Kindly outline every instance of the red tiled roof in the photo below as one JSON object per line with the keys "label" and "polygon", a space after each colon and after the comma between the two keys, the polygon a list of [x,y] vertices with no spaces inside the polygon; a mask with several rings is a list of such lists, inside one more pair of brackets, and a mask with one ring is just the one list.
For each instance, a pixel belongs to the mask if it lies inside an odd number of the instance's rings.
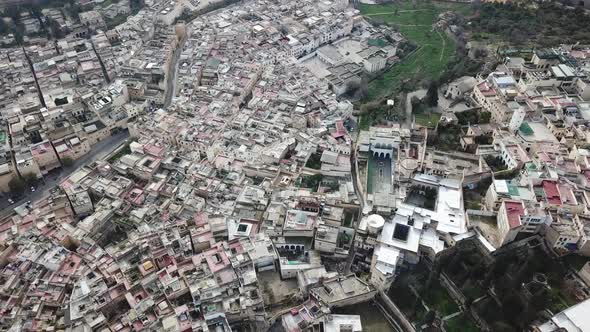
{"label": "red tiled roof", "polygon": [[335,122],[336,127],[336,131],[330,135],[335,138],[339,138],[345,136],[346,132],[346,130],[345,128],[342,120],[339,120]]}
{"label": "red tiled roof", "polygon": [[509,224],[510,229],[518,227],[521,225],[520,216],[524,215],[524,207],[521,201],[505,201],[504,203],[506,208],[506,212]]}
{"label": "red tiled roof", "polygon": [[346,130],[343,124],[343,121],[341,120],[337,120],[335,124],[336,124],[336,128],[338,132],[346,132]]}
{"label": "red tiled roof", "polygon": [[487,84],[487,82],[483,82],[477,85],[477,87],[483,95],[487,97],[490,96],[494,96],[496,95],[496,91]]}
{"label": "red tiled roof", "polygon": [[551,204],[560,204],[562,203],[559,191],[556,183],[551,181],[543,181],[543,187],[547,201]]}

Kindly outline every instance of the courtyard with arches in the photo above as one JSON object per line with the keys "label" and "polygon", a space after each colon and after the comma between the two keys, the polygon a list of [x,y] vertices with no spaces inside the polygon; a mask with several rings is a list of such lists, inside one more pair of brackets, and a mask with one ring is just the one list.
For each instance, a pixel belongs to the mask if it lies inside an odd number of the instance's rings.
{"label": "courtyard with arches", "polygon": [[369,157],[368,164],[367,188],[369,194],[380,193],[391,193],[393,190],[392,182],[393,168],[393,160],[395,157],[395,148],[392,144],[376,143],[377,144],[372,144]]}

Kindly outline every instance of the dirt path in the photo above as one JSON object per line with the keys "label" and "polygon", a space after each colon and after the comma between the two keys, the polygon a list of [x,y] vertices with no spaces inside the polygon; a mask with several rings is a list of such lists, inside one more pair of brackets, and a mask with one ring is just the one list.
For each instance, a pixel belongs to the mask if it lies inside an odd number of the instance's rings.
{"label": "dirt path", "polygon": [[396,12],[383,12],[377,13],[365,14],[365,16],[371,16],[386,15],[403,13],[412,12],[430,11],[432,9],[416,9],[414,10],[400,10]]}
{"label": "dirt path", "polygon": [[406,113],[406,117],[405,124],[407,128],[411,128],[412,118],[412,106],[411,101],[412,97],[424,98],[426,96],[427,90],[423,89],[418,89],[420,90],[417,90],[407,94],[406,101],[406,105],[405,109]]}
{"label": "dirt path", "polygon": [[442,46],[441,53],[439,58],[439,62],[442,62],[443,55],[446,47],[446,41],[442,35],[441,35],[440,31],[436,30],[437,34],[438,34],[442,41]]}

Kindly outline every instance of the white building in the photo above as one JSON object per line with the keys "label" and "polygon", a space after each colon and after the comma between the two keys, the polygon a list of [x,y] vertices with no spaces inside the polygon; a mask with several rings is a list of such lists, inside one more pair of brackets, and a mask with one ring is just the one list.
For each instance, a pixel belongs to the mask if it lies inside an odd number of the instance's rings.
{"label": "white building", "polygon": [[525,163],[530,161],[528,155],[519,144],[507,143],[502,141],[500,144],[501,157],[505,165],[510,169],[514,169]]}
{"label": "white building", "polygon": [[468,76],[464,76],[448,84],[448,86],[445,92],[445,97],[452,99],[457,99],[461,97],[465,94],[473,90],[478,81],[474,77]]}
{"label": "white building", "polygon": [[586,300],[566,309],[555,315],[548,321],[540,325],[534,327],[532,331],[539,332],[556,332],[560,331],[579,332],[590,331],[590,312],[590,299]]}
{"label": "white building", "polygon": [[370,283],[380,290],[387,291],[395,279],[398,266],[403,262],[403,253],[399,249],[379,244],[375,248],[372,256],[370,274],[371,272]]}
{"label": "white building", "polygon": [[318,226],[316,231],[314,245],[315,249],[323,253],[333,254],[336,250],[339,230],[339,228],[334,226],[324,224]]}
{"label": "white building", "polygon": [[173,0],[166,4],[159,12],[158,19],[167,25],[172,25],[176,19],[181,15],[184,7],[183,4],[183,0]]}
{"label": "white building", "polygon": [[387,57],[382,54],[375,54],[365,59],[363,59],[363,66],[366,71],[370,73],[374,73],[379,71],[385,68],[387,61]]}
{"label": "white building", "polygon": [[314,231],[318,218],[317,213],[313,212],[304,211],[298,210],[289,210],[286,215],[285,220],[283,227],[283,236],[288,237],[314,237]]}
{"label": "white building", "polygon": [[509,127],[510,131],[514,133],[515,132],[519,129],[526,115],[526,111],[525,111],[524,107],[520,106],[518,108],[514,109],[514,111],[511,118],[509,123]]}

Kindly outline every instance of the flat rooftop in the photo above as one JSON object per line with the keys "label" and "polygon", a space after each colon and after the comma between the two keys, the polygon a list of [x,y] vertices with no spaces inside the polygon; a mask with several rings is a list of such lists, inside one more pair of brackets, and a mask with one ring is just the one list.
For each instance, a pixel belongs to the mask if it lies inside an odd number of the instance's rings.
{"label": "flat rooftop", "polygon": [[332,303],[368,293],[375,290],[352,274],[332,281],[324,282],[323,286],[311,289],[311,291],[318,297],[327,303]]}

